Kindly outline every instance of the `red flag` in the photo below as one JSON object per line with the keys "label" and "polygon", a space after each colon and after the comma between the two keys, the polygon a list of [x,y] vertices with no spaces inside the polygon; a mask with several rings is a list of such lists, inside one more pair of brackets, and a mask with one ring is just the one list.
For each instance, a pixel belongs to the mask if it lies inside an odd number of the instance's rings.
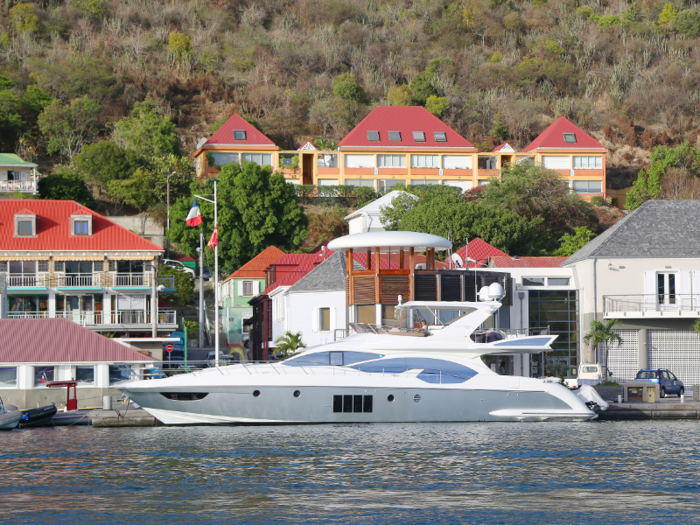
{"label": "red flag", "polygon": [[217,225],[214,230],[208,243],[208,248],[212,249],[218,245],[218,235],[217,233],[218,229],[218,225]]}

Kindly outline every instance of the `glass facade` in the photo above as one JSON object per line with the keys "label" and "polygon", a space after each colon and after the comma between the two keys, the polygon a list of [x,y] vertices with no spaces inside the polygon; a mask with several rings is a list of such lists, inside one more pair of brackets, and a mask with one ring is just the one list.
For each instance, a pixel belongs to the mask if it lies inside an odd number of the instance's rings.
{"label": "glass facade", "polygon": [[[545,355],[545,375],[559,376],[563,373],[567,377],[572,377],[572,368],[578,367],[579,353],[578,342],[579,338],[578,303],[577,291],[573,290],[550,291],[540,290],[529,290],[529,329],[549,327],[552,335],[559,335],[552,345],[552,350]],[[533,360],[539,362],[538,356],[534,355]],[[541,369],[537,373],[542,374]]]}

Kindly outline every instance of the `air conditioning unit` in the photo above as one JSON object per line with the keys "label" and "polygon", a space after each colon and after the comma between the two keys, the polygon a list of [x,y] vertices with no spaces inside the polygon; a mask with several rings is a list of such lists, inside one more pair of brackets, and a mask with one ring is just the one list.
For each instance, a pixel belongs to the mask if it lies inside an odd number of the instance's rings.
{"label": "air conditioning unit", "polygon": [[522,289],[523,288],[522,283],[516,283],[515,285],[515,289],[518,290]]}

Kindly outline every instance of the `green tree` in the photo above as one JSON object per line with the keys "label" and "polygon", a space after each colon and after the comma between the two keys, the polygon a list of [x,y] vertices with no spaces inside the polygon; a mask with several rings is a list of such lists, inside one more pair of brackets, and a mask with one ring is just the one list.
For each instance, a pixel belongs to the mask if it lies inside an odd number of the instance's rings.
{"label": "green tree", "polygon": [[369,102],[369,98],[362,86],[357,81],[356,77],[349,73],[343,73],[333,79],[333,92],[336,97],[361,104],[365,104]]}
{"label": "green tree", "polygon": [[52,98],[46,94],[36,85],[29,85],[21,96],[20,99],[20,104],[25,115],[25,118],[30,125],[34,125],[40,113],[52,102]]}
{"label": "green tree", "polygon": [[301,333],[293,333],[287,330],[284,335],[279,337],[275,341],[276,345],[276,350],[282,351],[284,357],[288,357],[294,354],[298,349],[305,348],[307,346],[303,343]]}
{"label": "green tree", "polygon": [[191,274],[180,269],[164,265],[158,265],[158,277],[174,277],[174,287],[176,291],[172,294],[163,295],[164,300],[176,307],[178,311],[179,316],[182,317],[182,310],[186,307],[192,304],[195,295],[194,290],[194,282]]}
{"label": "green tree", "polygon": [[589,242],[597,236],[585,226],[576,227],[573,235],[567,233],[560,239],[561,245],[554,253],[555,256],[568,257],[575,253]]}
{"label": "green tree", "polygon": [[73,99],[69,104],[65,104],[59,100],[55,100],[46,106],[38,118],[39,127],[42,133],[48,140],[47,150],[51,154],[58,153],[72,160],[80,151],[83,146],[95,138],[99,130],[99,116],[102,106],[88,96]]}
{"label": "green tree", "polygon": [[390,205],[380,207],[380,218],[381,222],[384,226],[385,230],[390,231],[397,231],[401,220],[408,212],[418,205],[419,199],[417,196],[405,191],[395,196]]}
{"label": "green tree", "polygon": [[146,163],[134,151],[121,148],[113,142],[99,141],[83,147],[81,151],[73,160],[75,166],[87,179],[98,187],[104,193],[109,184],[115,181],[129,179],[137,168],[141,167]]}
{"label": "green tree", "polygon": [[131,149],[146,159],[171,154],[180,155],[180,143],[175,126],[169,116],[160,114],[154,102],[150,99],[140,103],[136,103],[129,117],[124,118],[114,125],[113,139],[122,148]]}
{"label": "green tree", "polygon": [[107,5],[106,0],[73,0],[73,4],[81,11],[86,15],[96,18],[102,17],[105,12]]}
{"label": "green tree", "polygon": [[425,106],[428,111],[439,118],[445,111],[449,109],[450,105],[445,97],[438,97],[433,95],[427,98]]}
{"label": "green tree", "polygon": [[58,166],[51,175],[39,178],[38,189],[39,194],[42,199],[59,200],[73,200],[83,205],[88,205],[92,203],[92,196],[88,187],[82,174],[68,167],[62,166]]}
{"label": "green tree", "polygon": [[175,54],[178,62],[182,60],[184,57],[192,55],[192,49],[190,39],[190,37],[182,33],[172,32],[169,36],[168,51]]}
{"label": "green tree", "polygon": [[623,323],[618,319],[612,319],[604,323],[597,320],[592,320],[590,324],[589,331],[584,337],[585,344],[591,344],[591,348],[595,348],[602,343],[605,345],[605,365],[606,380],[608,373],[608,365],[609,347],[616,342],[618,346],[622,344],[622,340],[619,334],[614,331],[614,327]]}
{"label": "green tree", "polygon": [[659,15],[658,20],[659,25],[667,27],[678,12],[674,5],[668,1],[664,6]]}
{"label": "green tree", "polygon": [[494,179],[481,192],[481,202],[487,205],[512,210],[518,215],[531,220],[537,218],[542,219],[542,226],[547,232],[546,252],[550,253],[558,248],[560,238],[565,234],[580,226],[586,226],[592,229],[597,227],[598,221],[593,206],[574,193],[570,193],[568,186],[556,172],[528,163],[521,163],[504,167],[501,181]]}
{"label": "green tree", "polygon": [[[272,245],[287,249],[294,249],[302,244],[308,232],[308,219],[297,202],[294,186],[285,182],[283,175],[277,173],[272,175],[269,168],[246,162],[243,166],[233,163],[223,166],[219,174],[218,197],[219,228],[218,232],[221,267],[229,271],[240,267],[265,248]],[[190,196],[179,199],[171,208],[171,222],[170,239],[176,242],[188,255],[196,256],[196,249],[199,245],[199,229],[187,226],[185,220],[194,199],[194,194],[213,194],[213,181],[206,179],[204,189],[197,182],[190,185]],[[209,236],[213,228],[213,204],[199,200],[205,234]]]}
{"label": "green tree", "polygon": [[432,75],[425,71],[418,74],[411,80],[410,87],[412,95],[412,104],[415,105],[425,106],[429,97],[434,96],[438,96],[438,93],[431,81]]}
{"label": "green tree", "polygon": [[499,142],[503,142],[507,140],[510,134],[509,129],[503,121],[501,115],[499,115],[494,122],[493,126],[491,130],[491,135],[493,135]]}
{"label": "green tree", "polygon": [[672,27],[678,32],[689,38],[693,38],[700,35],[700,12],[693,9],[688,9],[679,12],[672,18]]}
{"label": "green tree", "polygon": [[315,140],[313,144],[317,148],[321,150],[330,151],[336,150],[338,147],[338,143],[330,139],[320,138]]}
{"label": "green tree", "polygon": [[408,85],[403,84],[400,86],[394,86],[389,89],[387,96],[389,103],[393,106],[411,106],[411,91]]}
{"label": "green tree", "polygon": [[19,3],[10,9],[10,16],[12,23],[12,28],[18,33],[30,32],[31,33],[36,32],[38,28],[38,16],[36,15],[34,5],[27,3]]}
{"label": "green tree", "polygon": [[0,151],[14,151],[18,139],[20,135],[26,128],[24,120],[21,114],[21,102],[14,91],[11,87],[7,89],[0,89]]}

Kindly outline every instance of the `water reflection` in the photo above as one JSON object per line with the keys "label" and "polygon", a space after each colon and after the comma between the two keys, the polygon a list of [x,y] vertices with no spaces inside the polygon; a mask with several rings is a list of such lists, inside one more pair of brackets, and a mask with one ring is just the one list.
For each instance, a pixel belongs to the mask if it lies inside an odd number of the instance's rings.
{"label": "water reflection", "polygon": [[699,511],[700,446],[696,440],[697,421],[612,423],[388,425],[114,429],[79,427],[23,430],[0,434],[0,516],[24,522],[74,522],[78,516],[91,516],[91,521],[125,523],[211,523],[235,520],[240,523],[326,521],[335,523],[454,522],[525,523],[660,522],[672,519],[693,523]]}

